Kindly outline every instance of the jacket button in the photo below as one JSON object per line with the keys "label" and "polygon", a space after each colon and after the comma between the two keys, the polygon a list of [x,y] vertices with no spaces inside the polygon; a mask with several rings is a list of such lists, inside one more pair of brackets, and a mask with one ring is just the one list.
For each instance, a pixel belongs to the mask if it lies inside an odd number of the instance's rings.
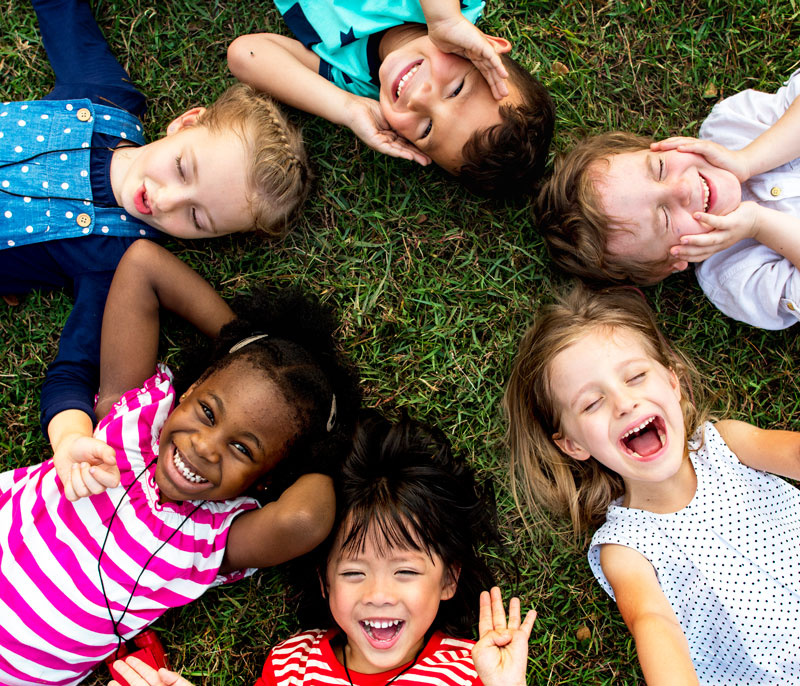
{"label": "jacket button", "polygon": [[77,116],[78,120],[84,122],[91,120],[91,113],[89,109],[85,108],[80,108],[77,112],[76,116]]}
{"label": "jacket button", "polygon": [[773,197],[777,197],[781,194],[781,190],[779,187],[775,186],[771,188],[770,192]]}
{"label": "jacket button", "polygon": [[82,213],[77,216],[76,220],[77,224],[81,227],[88,227],[91,223],[91,219],[90,214]]}

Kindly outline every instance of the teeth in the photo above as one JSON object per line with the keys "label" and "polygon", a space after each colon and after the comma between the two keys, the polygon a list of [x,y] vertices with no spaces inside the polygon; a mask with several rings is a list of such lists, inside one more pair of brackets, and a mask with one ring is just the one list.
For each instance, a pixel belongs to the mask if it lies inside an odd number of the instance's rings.
{"label": "teeth", "polygon": [[[646,427],[652,422],[654,421],[655,417],[653,416],[643,422],[638,426],[631,429],[622,436],[622,440],[626,438],[632,434],[642,431]],[[659,430],[659,435],[661,438],[661,433]],[[662,445],[664,440],[662,437]]]}
{"label": "teeth", "polygon": [[174,458],[174,464],[181,473],[188,481],[196,483],[202,483],[208,480],[196,474],[189,469],[182,459],[179,452],[176,447]]}
{"label": "teeth", "polygon": [[399,97],[402,90],[407,82],[419,69],[419,65],[416,65],[405,74],[401,79],[398,84],[396,93],[396,97]]}
{"label": "teeth", "polygon": [[394,619],[396,620],[363,620],[363,623],[367,626],[371,628],[383,629],[398,625],[400,624],[402,620]]}
{"label": "teeth", "polygon": [[666,437],[665,433],[658,429],[657,433],[661,443],[662,447],[664,446],[666,441]]}
{"label": "teeth", "polygon": [[700,179],[702,186],[704,194],[703,211],[707,213],[710,192],[707,183],[701,175]]}

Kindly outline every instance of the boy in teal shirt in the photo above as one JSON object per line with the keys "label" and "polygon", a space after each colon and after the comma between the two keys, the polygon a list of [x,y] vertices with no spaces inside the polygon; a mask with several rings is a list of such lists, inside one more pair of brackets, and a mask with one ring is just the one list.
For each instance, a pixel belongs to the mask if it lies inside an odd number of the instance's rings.
{"label": "boy in teal shirt", "polygon": [[484,7],[483,0],[399,0],[390,3],[332,2],[328,0],[277,0],[276,4],[297,40],[276,34],[255,34],[238,37],[227,50],[230,69],[239,79],[291,105],[350,128],[369,146],[383,153],[424,163],[436,162],[472,190],[487,195],[517,195],[530,192],[542,172],[552,134],[554,115],[552,100],[540,83],[506,55],[512,47],[507,39],[485,35],[473,25]]}

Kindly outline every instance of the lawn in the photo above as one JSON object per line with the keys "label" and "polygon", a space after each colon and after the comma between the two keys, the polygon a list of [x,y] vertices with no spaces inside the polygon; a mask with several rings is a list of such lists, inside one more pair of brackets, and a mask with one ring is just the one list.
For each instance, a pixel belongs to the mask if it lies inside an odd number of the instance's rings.
{"label": "lawn", "polygon": [[[506,485],[506,460],[500,399],[516,343],[540,301],[546,301],[565,279],[553,270],[526,203],[497,204],[472,196],[439,172],[377,155],[344,130],[300,113],[291,115],[303,128],[316,179],[309,201],[289,237],[277,245],[252,236],[188,243],[172,241],[167,245],[208,279],[227,297],[258,284],[301,284],[338,308],[344,349],[360,367],[367,404],[391,413],[401,408],[442,428],[483,477],[494,480],[509,552],[522,574],[517,593],[540,613],[531,642],[530,684],[634,684],[641,680],[633,644],[613,604],[592,579],[583,544],[516,513]],[[490,1],[481,28],[513,40],[515,56],[551,89],[557,108],[556,150],[566,149],[579,135],[617,128],[655,135],[692,134],[717,100],[749,87],[772,91],[800,64],[797,2],[618,2]],[[145,127],[150,140],[161,134],[171,119],[194,105],[209,103],[232,81],[224,61],[228,42],[241,33],[287,30],[270,2],[111,0],[92,3],[111,46],[151,103]],[[689,271],[645,292],[670,338],[695,358],[715,391],[718,410],[765,427],[793,428],[799,400],[794,332],[766,332],[729,320],[709,305]],[[266,570],[249,581],[207,593],[198,603],[166,614],[156,625],[173,663],[198,684],[252,684],[271,645],[299,629],[281,570]],[[17,309],[0,304],[0,466],[6,469],[39,461],[50,454],[38,427],[38,397],[46,365],[55,355],[59,332],[71,305],[67,294],[30,295]],[[0,0],[0,99],[31,99],[46,93],[53,83],[31,8],[17,0]],[[189,332],[173,322],[163,333],[163,358],[174,361]],[[106,683],[104,675],[86,683]]]}

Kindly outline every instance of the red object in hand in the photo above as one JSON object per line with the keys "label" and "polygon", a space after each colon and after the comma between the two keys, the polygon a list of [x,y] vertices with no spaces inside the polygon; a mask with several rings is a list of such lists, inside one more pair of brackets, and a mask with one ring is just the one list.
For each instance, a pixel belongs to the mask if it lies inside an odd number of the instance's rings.
{"label": "red object in hand", "polygon": [[129,648],[129,643],[123,643],[117,651],[105,660],[113,679],[123,686],[129,686],[128,682],[113,668],[114,661],[133,655],[158,671],[160,667],[168,667],[165,652],[156,632],[151,629],[147,629],[134,638],[132,642],[136,649],[132,651]]}

